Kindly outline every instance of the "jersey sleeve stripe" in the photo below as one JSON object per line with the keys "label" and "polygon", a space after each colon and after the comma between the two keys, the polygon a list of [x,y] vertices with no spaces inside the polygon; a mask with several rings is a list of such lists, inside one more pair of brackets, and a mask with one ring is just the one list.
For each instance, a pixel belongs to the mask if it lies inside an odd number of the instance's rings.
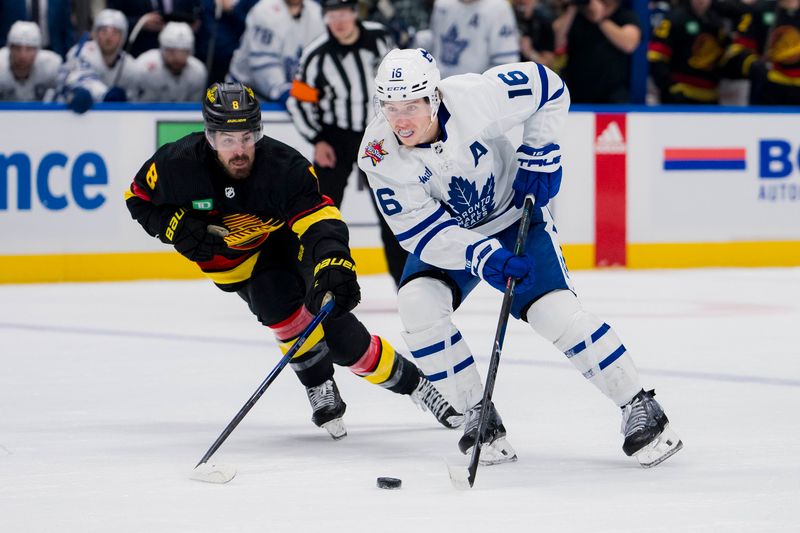
{"label": "jersey sleeve stripe", "polygon": [[[138,185],[136,182],[133,182],[130,189],[131,193],[135,196],[143,200],[150,202],[151,198],[149,194],[140,187]],[[126,194],[126,200],[129,198]]]}
{"label": "jersey sleeve stripe", "polygon": [[548,100],[549,101],[547,102],[556,100],[562,96],[564,92],[565,88],[565,85],[562,81],[562,84],[561,88],[556,91]]}
{"label": "jersey sleeve stripe", "polygon": [[457,221],[454,219],[450,219],[436,226],[421,238],[414,250],[414,255],[420,256],[424,248],[433,237],[441,231],[448,227],[457,225]]}
{"label": "jersey sleeve stripe", "polygon": [[291,225],[291,229],[300,237],[315,223],[325,220],[336,220],[343,221],[339,210],[334,206],[328,205],[298,219]]}
{"label": "jersey sleeve stripe", "polygon": [[398,241],[406,240],[420,233],[435,223],[446,211],[442,205],[438,209],[428,217],[421,222],[410,229],[395,235]]}
{"label": "jersey sleeve stripe", "polygon": [[537,109],[540,109],[547,103],[549,95],[549,83],[547,73],[543,65],[539,64],[536,64],[540,78],[541,84],[541,96],[540,103]]}

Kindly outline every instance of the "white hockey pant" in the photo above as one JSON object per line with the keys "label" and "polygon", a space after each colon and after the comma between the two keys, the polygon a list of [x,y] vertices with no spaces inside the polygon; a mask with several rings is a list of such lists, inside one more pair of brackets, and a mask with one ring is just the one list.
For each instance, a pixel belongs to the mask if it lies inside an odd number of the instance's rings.
{"label": "white hockey pant", "polygon": [[623,406],[642,389],[637,370],[625,347],[610,326],[584,310],[576,296],[569,290],[558,290],[547,294],[532,304],[527,313],[528,321],[535,331],[555,345],[585,377],[604,394],[619,406]]}
{"label": "white hockey pant", "polygon": [[417,365],[434,385],[461,414],[480,401],[484,390],[470,349],[451,319],[453,311],[451,289],[442,281],[422,276],[411,281],[399,289],[398,298],[399,310],[404,327],[403,336]]}

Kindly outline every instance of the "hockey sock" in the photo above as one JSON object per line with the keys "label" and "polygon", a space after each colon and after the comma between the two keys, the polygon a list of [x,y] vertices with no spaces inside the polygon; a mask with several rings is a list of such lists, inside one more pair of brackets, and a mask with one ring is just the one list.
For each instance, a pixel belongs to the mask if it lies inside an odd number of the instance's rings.
{"label": "hockey sock", "polygon": [[406,331],[402,332],[403,337],[410,350],[415,362],[427,377],[458,412],[465,412],[482,398],[483,387],[470,349],[460,332],[448,317],[440,320],[428,328],[414,333]]}
{"label": "hockey sock", "polygon": [[619,406],[623,406],[642,389],[637,370],[625,347],[610,326],[584,310],[574,294],[569,291],[554,291],[541,298],[531,306],[527,314],[528,321],[537,332],[553,343],[586,378],[602,392]]}
{"label": "hockey sock", "polygon": [[[333,364],[329,355],[329,350],[325,341],[323,329],[321,323],[311,334],[289,363],[303,385],[307,387],[317,386],[333,377]],[[313,319],[313,315],[302,305],[298,310],[285,320],[279,323],[269,326],[279,343],[279,347],[284,355],[292,347],[297,338]]]}
{"label": "hockey sock", "polygon": [[401,394],[411,394],[419,382],[419,371],[413,364],[398,353],[394,349],[386,340],[374,334],[366,351],[354,364],[350,366],[350,370],[371,383],[376,384],[393,392]]}

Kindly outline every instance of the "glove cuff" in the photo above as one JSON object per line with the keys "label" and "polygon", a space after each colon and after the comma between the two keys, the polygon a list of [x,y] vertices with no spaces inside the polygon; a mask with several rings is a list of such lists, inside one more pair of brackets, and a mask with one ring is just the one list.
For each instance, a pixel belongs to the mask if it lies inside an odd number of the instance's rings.
{"label": "glove cuff", "polygon": [[467,246],[466,252],[466,260],[465,269],[473,275],[485,279],[483,272],[484,268],[487,263],[488,257],[498,251],[504,248],[498,239],[487,238]]}
{"label": "glove cuff", "polygon": [[533,148],[523,144],[516,151],[518,165],[520,169],[536,172],[552,173],[559,169],[561,165],[561,157],[560,144],[551,143],[541,148]]}

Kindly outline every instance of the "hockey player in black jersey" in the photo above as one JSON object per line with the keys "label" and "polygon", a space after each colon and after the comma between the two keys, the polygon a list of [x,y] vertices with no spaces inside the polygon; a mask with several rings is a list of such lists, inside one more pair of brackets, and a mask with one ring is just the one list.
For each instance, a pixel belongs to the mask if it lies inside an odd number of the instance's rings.
{"label": "hockey player in black jersey", "polygon": [[150,235],[170,245],[200,268],[221,290],[238,294],[247,304],[260,323],[271,329],[285,353],[319,310],[323,296],[330,291],[335,297],[335,307],[328,319],[315,330],[289,363],[306,389],[313,410],[312,421],[329,432],[334,439],[347,435],[342,419],[346,407],[333,380],[333,363],[347,367],[354,373],[393,392],[406,395],[431,412],[445,427],[457,427],[464,420],[409,360],[397,353],[387,341],[369,332],[350,311],[360,302],[361,294],[348,242],[348,229],[331,200],[320,194],[313,166],[292,147],[261,134],[261,110],[252,90],[238,83],[216,83],[207,89],[203,102],[204,132],[191,134],[158,150],[139,170],[124,198],[132,215]]}

